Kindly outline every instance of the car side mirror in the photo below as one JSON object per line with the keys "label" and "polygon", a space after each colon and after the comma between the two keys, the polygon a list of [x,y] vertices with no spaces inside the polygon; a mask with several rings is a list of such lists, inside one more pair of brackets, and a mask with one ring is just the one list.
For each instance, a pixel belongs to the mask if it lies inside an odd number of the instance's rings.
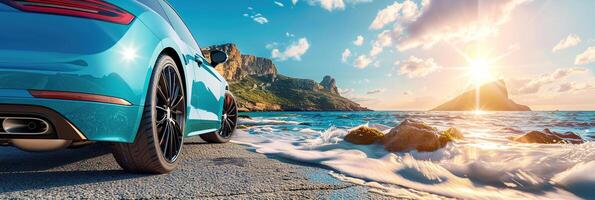
{"label": "car side mirror", "polygon": [[228,55],[224,52],[219,50],[214,50],[210,52],[211,63],[210,63],[212,67],[216,67],[217,65],[225,63],[228,59]]}

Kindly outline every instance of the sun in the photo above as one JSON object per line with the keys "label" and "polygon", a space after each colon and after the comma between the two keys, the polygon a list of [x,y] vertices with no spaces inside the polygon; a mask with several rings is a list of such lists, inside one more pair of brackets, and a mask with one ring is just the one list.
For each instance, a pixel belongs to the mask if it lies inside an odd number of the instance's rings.
{"label": "sun", "polygon": [[468,67],[470,80],[477,85],[479,85],[489,81],[494,78],[490,70],[490,63],[487,59],[481,58],[477,58],[469,61],[468,61],[469,66]]}

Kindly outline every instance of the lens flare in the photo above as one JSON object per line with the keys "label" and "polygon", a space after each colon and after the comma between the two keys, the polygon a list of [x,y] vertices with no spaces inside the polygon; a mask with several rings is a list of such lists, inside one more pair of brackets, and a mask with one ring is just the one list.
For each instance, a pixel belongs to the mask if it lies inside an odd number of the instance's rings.
{"label": "lens flare", "polygon": [[121,51],[122,59],[127,62],[131,62],[135,60],[138,56],[137,51],[137,49],[131,46],[125,46],[127,47],[123,47]]}

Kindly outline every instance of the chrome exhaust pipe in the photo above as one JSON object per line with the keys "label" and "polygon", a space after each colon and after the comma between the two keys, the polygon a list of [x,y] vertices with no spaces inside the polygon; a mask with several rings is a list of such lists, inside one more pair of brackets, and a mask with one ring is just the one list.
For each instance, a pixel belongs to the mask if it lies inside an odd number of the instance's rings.
{"label": "chrome exhaust pipe", "polygon": [[51,128],[50,124],[45,120],[39,118],[27,117],[5,117],[2,123],[2,129],[6,134],[23,135],[40,135],[45,134],[50,132]]}
{"label": "chrome exhaust pipe", "polygon": [[[52,132],[52,127],[49,122],[41,118],[29,117],[0,117],[1,124],[0,129],[0,134],[27,136],[32,136],[48,134]],[[64,149],[71,145],[72,141],[71,140],[53,139],[10,139],[10,144],[22,150],[32,152],[41,152],[54,151]]]}

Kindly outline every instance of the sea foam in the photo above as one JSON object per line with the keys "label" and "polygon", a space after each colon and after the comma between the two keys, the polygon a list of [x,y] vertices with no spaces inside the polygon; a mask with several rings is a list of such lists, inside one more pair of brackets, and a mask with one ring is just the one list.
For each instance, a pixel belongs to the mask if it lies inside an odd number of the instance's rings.
{"label": "sea foam", "polygon": [[[595,198],[595,194],[591,191],[595,183],[595,178],[592,174],[595,169],[595,143],[589,142],[580,145],[562,144],[543,145],[514,143],[505,138],[510,135],[500,133],[503,128],[497,125],[487,126],[470,122],[461,127],[467,139],[449,144],[444,148],[434,152],[420,152],[392,153],[385,151],[382,145],[354,145],[342,140],[348,132],[359,125],[338,127],[333,125],[317,131],[315,127],[297,126],[297,119],[288,119],[288,123],[277,123],[283,119],[276,118],[274,124],[263,117],[260,122],[245,130],[238,130],[234,142],[250,146],[258,153],[269,154],[301,162],[324,166],[334,170],[332,175],[351,182],[379,184],[375,192],[393,193],[393,196],[412,198],[428,198],[434,195],[467,199],[570,199]],[[389,131],[391,126],[365,123],[361,126],[375,127],[385,132]]]}

